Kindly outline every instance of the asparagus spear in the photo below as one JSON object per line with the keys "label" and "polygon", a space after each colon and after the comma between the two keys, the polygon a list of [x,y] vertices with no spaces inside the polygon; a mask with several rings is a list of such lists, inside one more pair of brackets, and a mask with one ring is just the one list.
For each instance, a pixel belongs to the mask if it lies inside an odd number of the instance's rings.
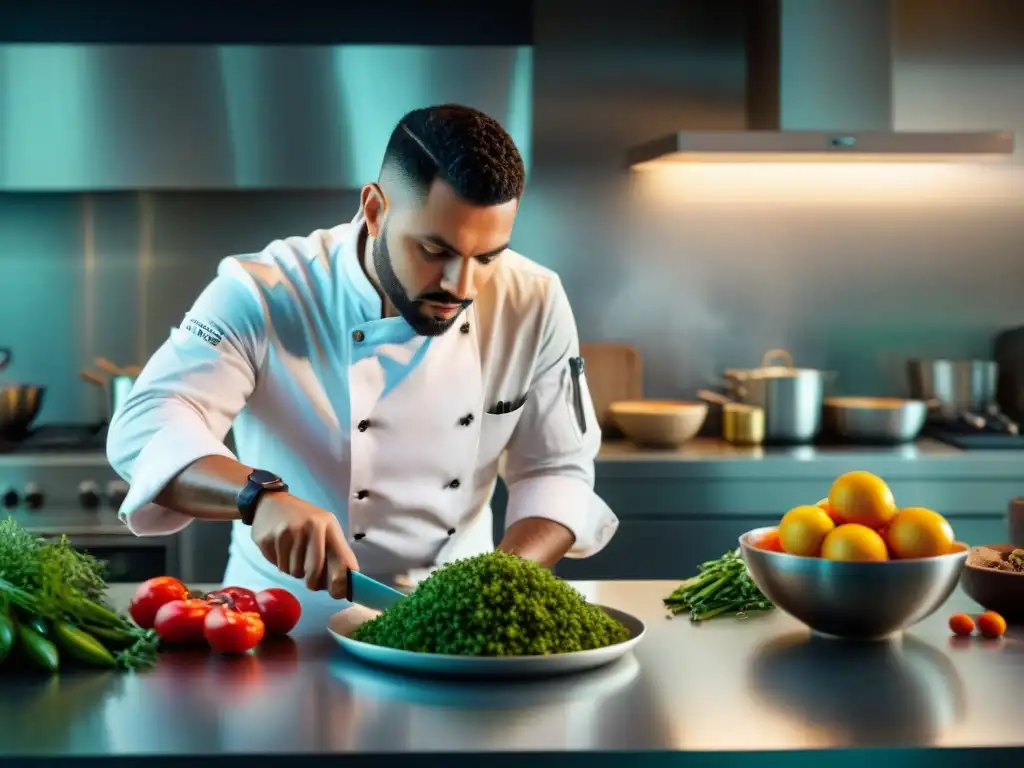
{"label": "asparagus spear", "polygon": [[688,612],[692,621],[703,621],[727,612],[743,617],[749,612],[767,610],[774,607],[750,578],[739,549],[726,553],[718,559],[705,562],[698,567],[698,574],[682,582],[663,602],[673,616]]}

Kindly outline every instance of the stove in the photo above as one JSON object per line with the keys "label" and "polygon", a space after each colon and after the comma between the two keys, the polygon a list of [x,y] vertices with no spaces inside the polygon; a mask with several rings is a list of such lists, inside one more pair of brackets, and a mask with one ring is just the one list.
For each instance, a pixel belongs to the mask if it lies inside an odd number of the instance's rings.
{"label": "stove", "polygon": [[40,532],[81,530],[87,532],[109,532],[114,523],[116,532],[125,532],[115,514],[127,492],[127,486],[107,463],[105,452],[106,427],[102,425],[49,425],[39,427],[17,440],[0,440],[0,514],[12,515],[25,526]]}
{"label": "stove", "polygon": [[40,426],[18,439],[0,439],[0,517],[12,517],[26,529],[44,538],[55,538],[66,534],[74,546],[91,552],[108,563],[108,582],[143,581],[153,576],[176,573],[177,559],[176,537],[135,537],[118,518],[117,512],[129,488],[108,464],[105,451],[106,426],[93,424],[57,424]]}
{"label": "stove", "polygon": [[1016,435],[989,423],[982,427],[976,427],[964,422],[959,423],[927,425],[922,434],[963,450],[1024,450],[1024,435]]}
{"label": "stove", "polygon": [[0,455],[19,453],[37,454],[55,452],[92,452],[104,454],[107,431],[106,424],[86,424],[46,425],[35,428],[20,438],[0,437]]}

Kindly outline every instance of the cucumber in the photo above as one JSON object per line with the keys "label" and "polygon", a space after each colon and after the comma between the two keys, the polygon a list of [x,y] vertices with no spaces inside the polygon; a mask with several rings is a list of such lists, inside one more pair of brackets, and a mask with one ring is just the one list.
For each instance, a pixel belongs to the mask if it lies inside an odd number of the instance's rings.
{"label": "cucumber", "polygon": [[52,624],[52,637],[59,648],[76,661],[93,666],[106,667],[115,667],[116,659],[104,645],[92,635],[69,623],[61,621]]}
{"label": "cucumber", "polygon": [[17,629],[21,647],[27,657],[35,666],[50,672],[56,672],[59,668],[59,655],[57,647],[45,637],[27,625],[19,623]]}
{"label": "cucumber", "polygon": [[17,634],[17,627],[9,608],[6,604],[0,603],[0,666],[8,658],[15,645]]}
{"label": "cucumber", "polygon": [[39,634],[44,637],[49,637],[50,633],[50,628],[46,620],[37,615],[33,615],[21,623],[26,625]]}
{"label": "cucumber", "polygon": [[18,620],[19,624],[28,626],[37,633],[45,637],[49,636],[49,628],[48,624],[44,618],[38,615],[26,611],[20,610]]}

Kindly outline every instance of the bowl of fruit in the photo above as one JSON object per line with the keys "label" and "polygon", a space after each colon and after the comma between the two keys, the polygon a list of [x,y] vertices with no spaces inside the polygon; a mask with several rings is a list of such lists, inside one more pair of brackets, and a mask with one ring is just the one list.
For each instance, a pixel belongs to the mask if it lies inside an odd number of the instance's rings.
{"label": "bowl of fruit", "polygon": [[817,634],[852,640],[883,639],[914,625],[937,610],[955,590],[967,557],[968,545],[956,541],[952,527],[940,513],[921,507],[899,508],[885,480],[868,472],[856,471],[839,476],[832,485],[828,496],[815,504],[795,507],[785,514],[777,527],[759,528],[740,536],[740,548],[752,580],[775,606],[801,621]]}

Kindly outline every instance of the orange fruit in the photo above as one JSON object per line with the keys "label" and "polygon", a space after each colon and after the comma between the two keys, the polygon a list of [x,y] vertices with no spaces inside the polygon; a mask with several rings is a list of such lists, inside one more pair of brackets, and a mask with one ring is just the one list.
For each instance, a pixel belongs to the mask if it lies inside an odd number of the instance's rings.
{"label": "orange fruit", "polygon": [[943,516],[929,509],[918,507],[911,507],[899,511],[891,521],[884,534],[890,553],[894,558],[903,559],[941,556],[952,552],[954,544],[954,534],[951,526]]}
{"label": "orange fruit", "polygon": [[754,547],[763,550],[777,552],[785,552],[782,547],[778,529],[774,529],[760,536],[753,544]]}
{"label": "orange fruit", "polygon": [[820,500],[815,504],[826,512],[836,525],[842,524],[843,520],[837,515],[829,504],[828,497]]}
{"label": "orange fruit", "polygon": [[964,613],[959,613],[951,616],[949,620],[949,628],[955,635],[962,636],[967,636],[973,633],[975,627],[975,623],[971,617]]}
{"label": "orange fruit", "polygon": [[866,471],[852,471],[842,475],[834,481],[827,499],[833,516],[839,518],[845,523],[854,523],[863,525],[874,530],[884,528],[895,515],[897,511],[895,500],[889,486],[879,477]]}
{"label": "orange fruit", "polygon": [[983,636],[989,638],[997,638],[1002,636],[1007,630],[1007,624],[1004,618],[998,613],[994,611],[987,611],[978,617],[977,624],[978,629]]}
{"label": "orange fruit", "polygon": [[888,560],[888,553],[885,542],[878,532],[866,526],[858,524],[844,524],[835,528],[824,540],[821,550],[821,556],[827,560],[853,562],[878,562]]}
{"label": "orange fruit", "polygon": [[835,524],[824,510],[816,506],[798,506],[787,512],[783,517],[778,528],[781,545],[786,553],[805,556],[818,556],[825,537],[835,528]]}

